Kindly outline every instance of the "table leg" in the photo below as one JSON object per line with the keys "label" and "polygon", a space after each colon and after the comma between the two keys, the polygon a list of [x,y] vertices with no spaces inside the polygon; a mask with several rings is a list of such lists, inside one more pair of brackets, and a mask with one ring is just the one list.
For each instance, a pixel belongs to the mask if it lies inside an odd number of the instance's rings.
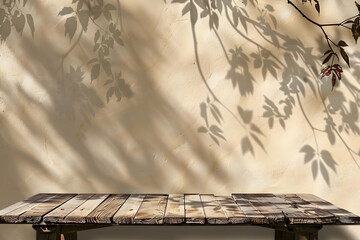
{"label": "table leg", "polygon": [[318,240],[318,231],[322,228],[317,226],[315,227],[304,227],[284,228],[275,228],[275,240]]}
{"label": "table leg", "polygon": [[63,232],[61,226],[33,226],[33,227],[36,231],[36,240],[77,240],[77,233],[76,231],[68,232]]}
{"label": "table leg", "polygon": [[77,240],[77,232],[74,232],[70,233],[62,233],[61,236],[61,240]]}
{"label": "table leg", "polygon": [[36,231],[36,240],[61,240],[61,237],[60,228],[56,226],[40,226],[38,227],[34,227],[34,228]]}

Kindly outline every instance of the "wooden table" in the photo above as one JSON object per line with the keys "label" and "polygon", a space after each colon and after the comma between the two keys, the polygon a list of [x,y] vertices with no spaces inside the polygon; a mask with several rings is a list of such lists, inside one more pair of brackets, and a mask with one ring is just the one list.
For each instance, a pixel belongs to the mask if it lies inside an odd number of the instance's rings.
{"label": "wooden table", "polygon": [[215,196],[211,194],[97,194],[49,194],[45,193],[33,196],[26,200],[14,204],[0,211],[0,223],[11,224],[32,224],[37,233],[37,240],[77,240],[77,232],[83,230],[117,225],[136,224],[169,225],[200,224],[222,225],[226,224],[249,225],[256,225],[275,229],[275,240],[317,240],[319,231],[323,225],[348,224],[360,224],[360,217],[311,194],[233,194],[229,196]]}

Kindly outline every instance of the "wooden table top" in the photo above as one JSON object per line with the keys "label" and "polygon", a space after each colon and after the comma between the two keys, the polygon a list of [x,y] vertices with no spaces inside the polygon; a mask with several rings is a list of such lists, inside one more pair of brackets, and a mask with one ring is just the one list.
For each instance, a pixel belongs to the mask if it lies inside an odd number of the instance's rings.
{"label": "wooden table top", "polygon": [[348,211],[338,207],[312,194],[240,194],[236,193],[229,196],[215,196],[211,194],[81,194],[49,194],[45,193],[33,196],[26,200],[14,204],[0,211],[0,223],[56,224],[109,224],[113,225],[128,224],[245,224],[268,225],[312,225],[335,224],[360,224],[360,217]]}

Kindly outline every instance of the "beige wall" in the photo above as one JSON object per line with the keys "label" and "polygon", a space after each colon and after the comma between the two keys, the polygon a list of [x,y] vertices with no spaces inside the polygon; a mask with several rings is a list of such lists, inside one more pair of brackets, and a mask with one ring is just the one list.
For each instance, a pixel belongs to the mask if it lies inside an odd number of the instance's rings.
{"label": "beige wall", "polygon": [[[195,30],[198,51],[194,50],[194,38],[188,14],[182,16],[183,4],[173,4],[168,1],[121,1],[124,47],[116,47],[111,54],[113,70],[121,70],[125,80],[130,86],[134,96],[117,101],[113,96],[107,104],[104,73],[90,84],[90,68],[86,63],[93,55],[93,37],[97,27],[91,23],[74,49],[64,60],[64,70],[69,72],[69,66],[81,66],[85,73],[81,92],[77,87],[81,84],[71,81],[63,81],[61,77],[61,59],[75,41],[79,30],[71,42],[64,35],[65,17],[58,16],[58,12],[72,1],[36,0],[29,3],[24,10],[31,13],[35,21],[35,34],[33,40],[27,27],[21,37],[16,31],[0,46],[0,193],[0,208],[39,192],[197,192],[223,194],[238,192],[313,193],[360,215],[360,193],[357,189],[360,181],[359,153],[359,95],[360,51],[347,36],[352,64],[351,71],[345,66],[344,80],[331,92],[330,79],[319,80],[320,56],[327,48],[319,29],[307,23],[284,1],[259,0],[260,11],[269,3],[275,10],[277,28],[270,22],[271,29],[262,37],[249,22],[247,33],[241,23],[234,30],[223,11],[219,21],[218,38],[209,28],[208,18],[197,19]],[[170,239],[252,239],[271,239],[273,231],[249,227],[221,227],[217,228],[175,227],[157,228],[120,227],[80,233],[80,238],[87,239]],[[341,20],[356,13],[352,1],[323,1],[321,19],[310,7],[306,12],[315,19],[325,22]],[[221,129],[224,140],[218,137],[219,145],[206,133],[197,132],[199,128],[206,125],[202,109],[208,98],[218,109],[222,117],[219,124],[207,107],[207,122]],[[265,80],[261,68],[254,67],[254,54],[258,54],[261,47],[267,49],[279,60],[276,75],[267,70]],[[325,227],[320,236],[324,239],[359,239],[360,227]],[[34,239],[34,232],[30,226],[2,226],[0,228],[0,239]],[[316,141],[320,152],[326,150],[332,155],[318,161],[320,168],[312,170],[312,162],[305,164],[302,148],[307,145],[316,150]],[[278,107],[285,124],[284,130],[277,118],[270,128],[263,106],[267,104],[267,97]],[[292,96],[295,104],[290,115],[286,114],[280,101]],[[342,133],[327,129],[326,111],[330,112],[336,129],[343,128]],[[249,3],[246,7],[251,19],[258,23],[259,12]],[[333,10],[340,7],[346,9],[335,17]],[[277,60],[271,56],[266,59],[267,66]],[[336,41],[342,32],[332,31],[332,35]],[[241,47],[235,55],[229,50]],[[283,90],[290,89],[287,96]],[[295,59],[295,51],[300,58]]]}

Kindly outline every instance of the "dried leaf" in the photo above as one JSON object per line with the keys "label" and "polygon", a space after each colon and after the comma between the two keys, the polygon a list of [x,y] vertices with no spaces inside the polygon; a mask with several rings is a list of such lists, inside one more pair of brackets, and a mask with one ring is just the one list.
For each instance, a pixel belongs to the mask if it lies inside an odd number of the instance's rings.
{"label": "dried leaf", "polygon": [[348,65],[350,68],[350,65],[349,58],[347,54],[343,48],[340,48],[340,52],[342,57],[344,60]]}
{"label": "dried leaf", "polygon": [[340,40],[338,44],[338,46],[342,47],[346,47],[349,45],[345,42],[346,41]]}

